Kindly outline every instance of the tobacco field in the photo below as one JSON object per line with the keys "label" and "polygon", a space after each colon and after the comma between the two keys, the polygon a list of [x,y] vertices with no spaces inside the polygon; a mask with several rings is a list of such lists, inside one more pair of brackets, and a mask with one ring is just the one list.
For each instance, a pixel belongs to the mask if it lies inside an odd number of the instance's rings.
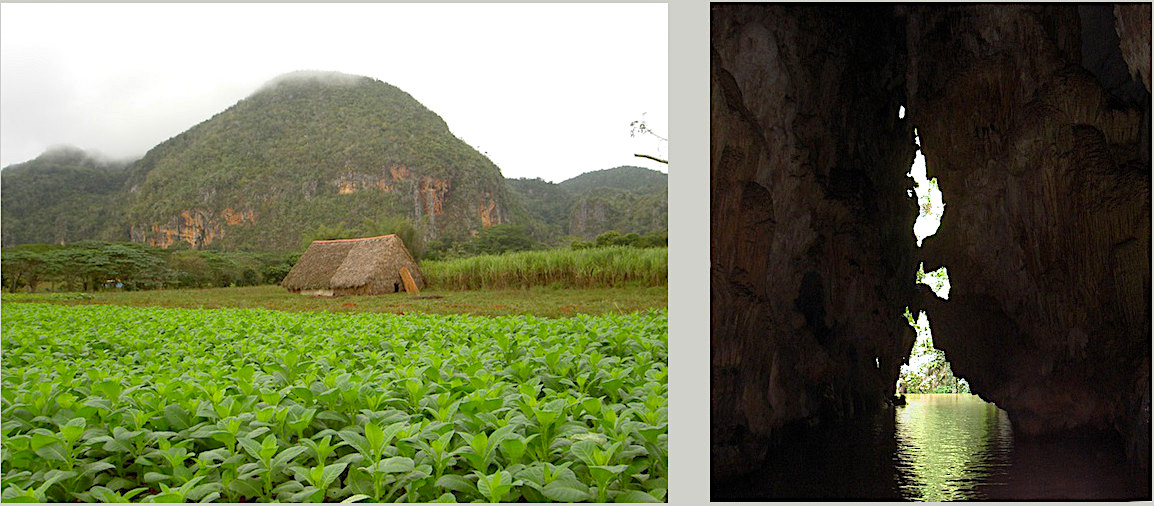
{"label": "tobacco field", "polygon": [[209,310],[4,303],[0,332],[2,343],[2,497],[3,501],[288,502],[665,501],[667,493],[667,310],[549,319],[530,316],[396,315],[225,309]]}

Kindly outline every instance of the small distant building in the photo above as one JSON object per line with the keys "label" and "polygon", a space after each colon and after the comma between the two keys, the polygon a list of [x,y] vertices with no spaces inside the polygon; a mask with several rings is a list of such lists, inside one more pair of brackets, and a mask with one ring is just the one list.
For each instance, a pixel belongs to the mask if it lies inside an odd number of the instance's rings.
{"label": "small distant building", "polygon": [[[417,265],[399,237],[394,234],[367,238],[313,241],[280,285],[292,292],[310,295],[338,296],[349,295],[375,295],[404,291],[416,293],[426,285]],[[405,278],[407,272],[409,278],[408,283]]]}

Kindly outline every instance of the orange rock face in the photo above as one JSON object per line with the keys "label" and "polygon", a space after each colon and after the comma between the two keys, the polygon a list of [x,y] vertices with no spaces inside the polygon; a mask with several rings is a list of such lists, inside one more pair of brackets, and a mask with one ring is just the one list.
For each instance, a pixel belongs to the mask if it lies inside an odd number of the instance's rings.
{"label": "orange rock face", "polygon": [[501,223],[499,214],[495,213],[496,207],[496,202],[490,198],[486,204],[483,200],[479,208],[481,221],[483,227],[489,227]]}
{"label": "orange rock face", "polygon": [[444,202],[450,187],[450,183],[448,180],[423,177],[419,184],[419,193],[422,209],[425,215],[439,215],[443,214],[444,208]]}
{"label": "orange rock face", "polygon": [[389,170],[393,180],[396,181],[404,181],[409,179],[411,174],[407,166],[403,165],[396,165],[394,164]]}
{"label": "orange rock face", "polygon": [[230,207],[222,210],[221,215],[224,220],[226,225],[233,226],[248,223],[255,223],[255,213],[252,209],[237,211]]}
{"label": "orange rock face", "polygon": [[188,243],[191,248],[198,249],[209,245],[225,235],[224,227],[255,223],[255,211],[248,209],[236,210],[230,207],[217,213],[211,210],[185,210],[165,223],[154,222],[145,226],[131,226],[130,235],[132,241],[166,249],[181,241]]}

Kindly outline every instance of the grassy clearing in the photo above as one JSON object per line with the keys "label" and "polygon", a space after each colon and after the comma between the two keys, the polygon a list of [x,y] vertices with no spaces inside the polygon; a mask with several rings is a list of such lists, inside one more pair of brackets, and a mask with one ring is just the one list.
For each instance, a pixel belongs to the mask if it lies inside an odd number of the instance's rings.
{"label": "grassy clearing", "polygon": [[71,305],[110,304],[115,305],[184,308],[257,308],[290,311],[308,311],[398,313],[465,314],[497,316],[504,315],[530,314],[547,317],[564,317],[580,314],[626,313],[667,307],[667,286],[575,289],[536,287],[525,289],[459,291],[429,290],[421,292],[420,298],[403,293],[374,296],[353,296],[334,298],[304,296],[290,293],[278,286],[266,285],[253,287],[165,290],[126,292],[111,291],[90,293],[4,293],[0,298],[6,304],[16,302],[46,302]]}
{"label": "grassy clearing", "polygon": [[198,310],[28,303],[7,305],[1,323],[3,365],[2,499],[9,501],[62,502],[144,501],[149,502],[223,501],[234,502],[551,501],[646,502],[667,498],[667,312],[660,311],[553,319],[525,316],[404,315],[300,313],[246,309]]}
{"label": "grassy clearing", "polygon": [[522,288],[537,286],[575,288],[638,286],[666,286],[668,277],[668,248],[637,248],[620,246],[576,250],[564,249],[509,253],[502,255],[484,255],[453,260],[424,262],[420,268],[431,285],[442,289],[466,290]]}

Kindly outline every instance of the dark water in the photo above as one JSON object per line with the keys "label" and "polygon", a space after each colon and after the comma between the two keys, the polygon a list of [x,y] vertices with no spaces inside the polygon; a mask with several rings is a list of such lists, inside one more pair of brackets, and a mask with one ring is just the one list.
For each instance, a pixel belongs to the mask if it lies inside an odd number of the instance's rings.
{"label": "dark water", "polygon": [[818,430],[773,449],[762,470],[740,480],[713,484],[713,500],[808,499],[859,499],[937,501],[958,500],[1150,499],[1150,472],[1143,476],[1125,463],[1117,444],[1096,438],[1016,441],[1005,412],[973,395],[908,395],[908,404],[884,412],[868,420]]}

